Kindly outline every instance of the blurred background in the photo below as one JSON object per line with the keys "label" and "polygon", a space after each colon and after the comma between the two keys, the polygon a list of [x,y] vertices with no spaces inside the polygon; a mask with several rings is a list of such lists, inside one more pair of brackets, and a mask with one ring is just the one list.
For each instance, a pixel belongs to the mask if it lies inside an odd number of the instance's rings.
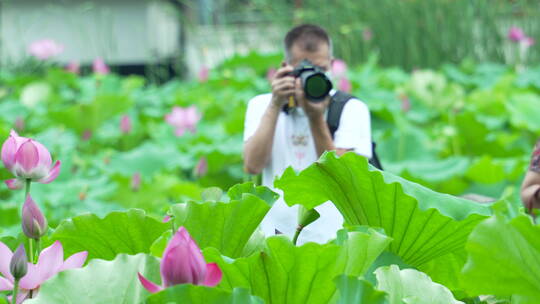
{"label": "blurred background", "polygon": [[[413,0],[348,1],[280,0],[273,1],[255,0],[117,0],[113,1],[99,0],[92,1],[62,0],[0,0],[1,42],[0,55],[3,63],[17,63],[29,54],[25,51],[32,42],[46,37],[64,46],[64,51],[56,57],[59,63],[75,61],[87,66],[97,57],[101,57],[120,73],[158,73],[160,68],[165,70],[160,77],[194,75],[203,66],[212,67],[235,54],[245,54],[252,50],[264,53],[280,53],[282,39],[290,25],[302,23],[317,23],[329,31],[334,41],[336,56],[351,64],[363,63],[373,54],[377,54],[381,66],[398,66],[408,70],[419,68],[435,68],[445,63],[459,63],[464,60],[512,63],[517,58],[511,40],[507,40],[507,31],[512,26],[517,26],[533,38],[539,36],[539,2],[534,0],[437,0],[433,1]],[[537,62],[540,58],[539,48],[532,48],[526,53],[528,62]]]}
{"label": "blurred background", "polygon": [[[379,0],[375,1],[251,0],[202,0],[180,1],[116,0],[112,1],[40,0],[0,0],[0,139],[7,138],[11,129],[42,142],[62,164],[61,175],[51,185],[32,185],[34,199],[45,209],[51,225],[82,212],[91,212],[102,215],[112,210],[137,207],[161,217],[172,203],[201,198],[210,186],[225,190],[239,182],[258,179],[244,173],[242,161],[242,134],[246,105],[251,97],[270,91],[269,79],[282,60],[282,40],[288,28],[309,21],[325,27],[333,38],[335,56],[341,64],[333,72],[335,86],[358,96],[371,110],[373,138],[385,169],[438,191],[455,195],[474,195],[485,202],[505,198],[519,205],[519,187],[529,162],[532,148],[540,133],[540,2],[536,0]],[[18,232],[18,208],[22,194],[0,186],[0,233]],[[2,181],[11,178],[13,174],[2,168],[0,174]]]}

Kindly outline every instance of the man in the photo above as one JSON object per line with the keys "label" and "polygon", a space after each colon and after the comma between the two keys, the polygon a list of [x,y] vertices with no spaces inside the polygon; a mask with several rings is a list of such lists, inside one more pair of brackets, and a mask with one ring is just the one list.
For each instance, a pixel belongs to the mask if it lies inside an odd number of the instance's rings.
{"label": "man", "polygon": [[[326,111],[331,100],[330,95],[322,102],[316,103],[307,100],[301,87],[300,79],[289,75],[302,60],[307,59],[325,71],[329,71],[333,60],[332,53],[332,43],[326,31],[319,26],[306,24],[295,27],[288,32],[284,40],[285,52],[285,60],[271,82],[273,92],[254,97],[249,102],[246,114],[244,136],[244,165],[250,175],[262,173],[263,185],[272,188],[275,177],[280,176],[287,167],[291,166],[298,171],[303,170],[318,159],[324,151],[335,151],[339,156],[351,150],[369,158],[372,156],[369,111],[366,105],[357,99],[350,100],[345,106],[342,113],[339,126],[333,138],[326,122]],[[299,239],[300,243],[310,241],[324,242],[334,237],[336,231],[342,227],[343,218],[331,203],[327,202],[315,209],[321,214],[321,218],[306,228]],[[271,235],[277,230],[292,237],[297,226],[297,205],[290,209],[281,199],[272,208],[261,225],[266,235]],[[289,99],[293,95],[296,107],[288,108]],[[329,95],[335,94],[333,89]]]}
{"label": "man", "polygon": [[535,209],[540,208],[540,141],[539,139],[533,151],[533,152],[529,169],[523,181],[521,189],[521,197],[524,204],[527,209],[531,212],[533,208]]}

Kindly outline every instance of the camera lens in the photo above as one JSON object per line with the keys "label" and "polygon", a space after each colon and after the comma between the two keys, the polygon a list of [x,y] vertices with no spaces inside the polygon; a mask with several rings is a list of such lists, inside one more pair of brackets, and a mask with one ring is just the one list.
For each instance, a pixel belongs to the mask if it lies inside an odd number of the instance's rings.
{"label": "camera lens", "polygon": [[307,96],[309,100],[316,101],[322,101],[328,94],[331,89],[331,85],[327,78],[324,74],[320,73],[314,73],[306,78],[305,81],[304,89]]}

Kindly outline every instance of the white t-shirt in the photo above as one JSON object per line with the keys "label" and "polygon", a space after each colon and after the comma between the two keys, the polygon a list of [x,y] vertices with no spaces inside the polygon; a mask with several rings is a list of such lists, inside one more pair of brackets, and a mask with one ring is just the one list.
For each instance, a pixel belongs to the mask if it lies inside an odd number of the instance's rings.
{"label": "white t-shirt", "polygon": [[[278,190],[274,189],[273,184],[275,177],[280,176],[289,165],[297,171],[303,170],[318,159],[315,144],[311,132],[308,118],[302,108],[298,107],[291,110],[288,114],[281,112],[277,120],[271,157],[269,162],[262,172],[263,185],[281,194]],[[371,158],[372,154],[372,148],[369,110],[365,104],[357,99],[351,99],[345,106],[342,113],[339,127],[335,132],[334,144],[336,148],[351,149],[361,155]],[[327,202],[315,209],[322,215],[319,219],[304,229],[298,241],[300,244],[308,241],[325,242],[335,237],[335,232],[342,227],[343,218],[331,202]],[[274,205],[261,224],[261,227],[266,235],[273,235],[276,229],[292,238],[298,223],[297,220],[298,206],[288,207],[281,198]],[[244,143],[248,140],[257,130],[264,114],[270,104],[272,95],[270,93],[256,96],[249,101],[246,114],[244,133]]]}

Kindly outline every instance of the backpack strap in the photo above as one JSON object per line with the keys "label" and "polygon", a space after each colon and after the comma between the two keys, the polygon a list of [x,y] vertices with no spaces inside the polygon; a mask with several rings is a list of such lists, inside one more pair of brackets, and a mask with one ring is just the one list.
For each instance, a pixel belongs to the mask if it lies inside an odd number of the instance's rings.
{"label": "backpack strap", "polygon": [[334,139],[335,133],[339,127],[340,123],[341,115],[345,106],[349,100],[353,98],[353,96],[347,93],[338,90],[332,97],[330,103],[328,107],[327,116],[327,124],[329,128],[331,135],[332,139]]}
{"label": "backpack strap", "polygon": [[[328,107],[327,118],[327,124],[331,134],[333,140],[336,132],[339,127],[340,123],[341,115],[345,106],[349,100],[355,97],[343,91],[338,90],[331,98],[330,103]],[[369,161],[369,163],[380,170],[383,170],[382,165],[376,152],[376,143],[372,141],[372,157]]]}

